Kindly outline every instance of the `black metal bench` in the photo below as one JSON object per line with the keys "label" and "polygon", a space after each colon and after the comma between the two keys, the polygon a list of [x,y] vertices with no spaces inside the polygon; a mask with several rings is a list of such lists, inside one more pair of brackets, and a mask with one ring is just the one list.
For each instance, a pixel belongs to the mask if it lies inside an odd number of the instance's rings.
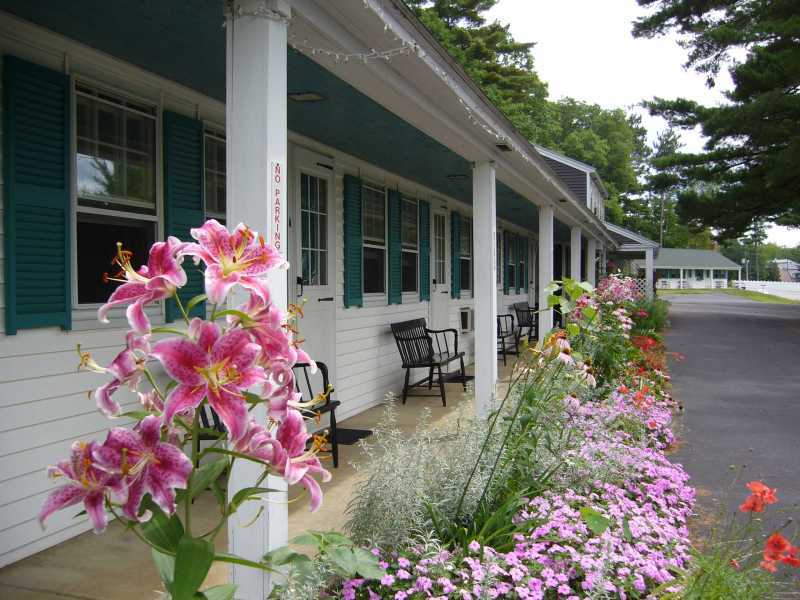
{"label": "black metal bench", "polygon": [[497,315],[497,337],[498,353],[502,355],[503,361],[503,366],[507,365],[507,354],[515,355],[518,354],[518,333],[515,328],[513,315],[507,314]]}
{"label": "black metal bench", "polygon": [[537,331],[537,325],[538,321],[536,308],[530,306],[525,302],[519,302],[512,305],[517,317],[517,322],[519,329],[517,342],[525,333],[527,327],[527,339],[529,343],[536,339]]}
{"label": "black metal bench", "polygon": [[[305,417],[316,417],[326,413],[330,413],[330,423],[329,427],[331,448],[334,467],[338,467],[338,449],[337,426],[335,410],[341,403],[332,399],[333,388],[330,384],[328,367],[324,362],[316,362],[318,375],[312,375],[310,363],[298,363],[293,366],[296,391],[301,394],[303,402],[309,402],[315,399],[319,394],[325,394],[325,402],[307,410],[302,411]],[[202,426],[205,431],[199,435],[199,440],[217,440],[226,430],[217,413],[206,403],[200,413],[200,418]]]}
{"label": "black metal bench", "polygon": [[[432,330],[427,328],[425,319],[416,319],[392,324],[391,328],[402,360],[402,368],[406,369],[402,398],[402,403],[405,404],[409,391],[416,387],[427,384],[428,390],[432,389],[434,372],[436,370],[439,389],[443,406],[446,406],[445,377],[442,372],[442,367],[456,360],[460,361],[460,380],[465,392],[467,378],[464,365],[464,352],[458,351],[458,332],[454,329]],[[428,368],[428,376],[412,384],[409,384],[411,369]]]}

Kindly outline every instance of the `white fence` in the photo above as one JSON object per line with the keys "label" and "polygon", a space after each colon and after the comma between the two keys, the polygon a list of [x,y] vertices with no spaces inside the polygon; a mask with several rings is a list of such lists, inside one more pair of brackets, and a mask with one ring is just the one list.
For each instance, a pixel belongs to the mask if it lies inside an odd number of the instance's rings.
{"label": "white fence", "polygon": [[800,282],[753,281],[737,280],[733,284],[738,288],[774,295],[793,300],[800,300]]}

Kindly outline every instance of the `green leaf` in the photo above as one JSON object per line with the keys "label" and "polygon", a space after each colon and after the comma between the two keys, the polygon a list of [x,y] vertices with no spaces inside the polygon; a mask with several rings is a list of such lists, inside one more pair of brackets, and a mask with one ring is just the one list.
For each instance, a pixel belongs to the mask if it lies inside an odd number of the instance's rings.
{"label": "green leaf", "polygon": [[207,589],[200,593],[196,598],[204,598],[207,600],[233,600],[236,589],[236,585],[232,584],[222,584]]}
{"label": "green leaf", "polygon": [[593,285],[587,281],[580,282],[580,286],[584,291],[588,293],[592,293],[595,289]]}
{"label": "green leaf", "polygon": [[249,487],[239,490],[233,497],[229,505],[229,514],[233,514],[245,501],[256,499],[262,495],[267,493],[280,491],[271,488],[255,487]]}
{"label": "green leaf", "polygon": [[173,553],[177,551],[178,545],[184,534],[183,526],[177,514],[172,515],[171,517],[167,516],[157,504],[155,504],[149,495],[146,495],[140,506],[153,514],[150,519],[138,525],[143,536],[155,546]]}
{"label": "green leaf", "polygon": [[544,289],[545,293],[551,294],[556,291],[560,288],[560,285],[556,282],[554,281],[547,285]]}
{"label": "green leaf", "polygon": [[214,560],[214,546],[210,541],[187,536],[183,536],[179,543],[175,559],[174,578],[171,591],[172,600],[192,600],[205,579]]}
{"label": "green leaf", "polygon": [[592,508],[584,507],[580,509],[581,517],[593,533],[598,536],[606,531],[610,524],[610,520]]}
{"label": "green leaf", "polygon": [[352,577],[357,573],[358,561],[352,549],[341,546],[334,546],[326,554],[335,572],[343,577]]}
{"label": "green leaf", "polygon": [[212,482],[217,480],[229,465],[229,460],[225,457],[220,457],[215,460],[207,463],[194,470],[191,476],[189,487],[189,498],[191,499],[196,497],[209,487]]}
{"label": "green leaf", "polygon": [[175,558],[171,556],[162,553],[154,549],[150,549],[156,569],[167,591],[170,591],[174,577]]}
{"label": "green leaf", "polygon": [[356,562],[356,572],[363,577],[370,579],[379,579],[385,575],[385,571],[379,567],[377,558],[368,551],[362,548],[354,548],[353,552]]}
{"label": "green leaf", "polygon": [[547,304],[549,308],[552,308],[561,304],[561,299],[559,296],[551,295],[547,297]]}
{"label": "green leaf", "polygon": [[264,403],[265,399],[251,392],[243,392],[243,395],[246,401],[250,404],[257,404]]}
{"label": "green leaf", "polygon": [[185,308],[187,314],[190,313],[193,308],[202,302],[204,302],[208,297],[204,294],[198,294],[189,300]]}
{"label": "green leaf", "polygon": [[297,545],[311,546],[318,547],[323,543],[323,537],[317,534],[310,532],[306,532],[290,540],[290,543]]}
{"label": "green leaf", "polygon": [[154,333],[164,333],[180,335],[186,337],[188,336],[187,332],[173,327],[163,326],[152,327],[151,332]]}
{"label": "green leaf", "polygon": [[240,565],[258,569],[270,572],[276,572],[270,565],[260,562],[252,561],[230,553],[217,553],[214,557],[214,561]]}
{"label": "green leaf", "polygon": [[575,323],[571,322],[566,325],[566,329],[569,335],[574,337],[578,335],[580,331],[580,330],[579,326]]}
{"label": "green leaf", "polygon": [[313,534],[320,535],[323,539],[323,543],[327,545],[338,545],[353,546],[353,542],[347,537],[337,532],[333,531],[329,531],[327,532],[313,532]]}
{"label": "green leaf", "polygon": [[254,321],[248,314],[238,310],[234,309],[228,309],[216,313],[216,317],[219,318],[229,316],[234,316],[240,319],[242,322],[247,323]]}
{"label": "green leaf", "polygon": [[623,533],[624,537],[627,542],[632,543],[633,541],[633,536],[630,528],[628,516],[623,519]]}
{"label": "green leaf", "polygon": [[592,307],[588,307],[582,308],[582,312],[585,317],[590,320],[594,318],[596,314],[596,309]]}
{"label": "green leaf", "polygon": [[121,414],[120,417],[126,417],[131,418],[137,421],[143,420],[143,419],[152,413],[142,410],[135,410],[133,411],[129,411]]}

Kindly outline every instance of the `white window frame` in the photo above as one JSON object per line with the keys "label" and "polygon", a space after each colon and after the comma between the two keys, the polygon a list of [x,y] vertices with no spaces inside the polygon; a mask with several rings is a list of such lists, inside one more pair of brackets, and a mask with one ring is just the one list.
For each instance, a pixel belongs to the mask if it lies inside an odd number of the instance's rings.
{"label": "white window frame", "polygon": [[[527,249],[529,242],[527,236],[517,236],[520,241],[525,239],[525,244],[518,244],[517,248],[518,252],[516,277],[521,278],[522,276],[520,267],[524,267],[527,268],[527,258],[523,255],[525,254],[522,250],[521,246]],[[525,293],[526,286],[524,280],[518,281],[514,289],[519,289],[521,294]]]}
{"label": "white window frame", "polygon": [[[431,238],[433,242],[432,247],[434,254],[434,262],[433,275],[436,280],[436,285],[447,285],[447,276],[448,258],[447,253],[448,249],[447,236],[448,229],[447,224],[447,213],[434,211],[431,221],[432,233]],[[441,233],[441,238],[437,237],[436,220],[441,220],[443,225]],[[440,239],[442,244],[440,253],[438,248],[434,248]],[[441,267],[442,278],[439,277],[439,267]]]}
{"label": "white window frame", "polygon": [[508,256],[504,265],[504,267],[509,269],[510,274],[509,278],[508,295],[516,295],[518,273],[517,266],[518,266],[515,237],[516,238],[516,234],[509,232]]}
{"label": "white window frame", "polygon": [[224,129],[214,124],[210,124],[204,123],[203,132],[203,142],[202,147],[203,159],[203,211],[205,219],[213,218],[227,223],[227,181],[226,183],[225,206],[225,212],[221,213],[217,212],[212,212],[207,209],[207,201],[206,176],[207,172],[212,172],[217,177],[221,176],[226,179],[226,172],[222,172],[213,169],[209,169],[206,162],[206,138],[210,138],[216,141],[224,144],[227,151],[227,141]]}
{"label": "white window frame", "polygon": [[[329,261],[332,241],[328,233],[329,220],[333,218],[331,200],[330,179],[318,173],[304,168],[300,168],[297,177],[298,185],[302,187],[303,176],[316,179],[325,183],[326,189],[326,227],[325,231],[327,246],[325,250],[319,249],[319,237],[322,230],[319,226],[319,219],[317,225],[317,248],[303,247],[303,224],[302,189],[298,197],[299,231],[298,240],[300,253],[299,258],[300,266],[298,270],[298,275],[303,278],[305,287],[316,288],[324,288],[331,284],[331,277],[336,275],[330,272]],[[303,274],[303,253],[306,249],[310,252],[316,251],[321,257],[324,251],[326,281],[314,283],[306,283]],[[304,211],[318,218],[322,213],[318,210],[311,210],[309,197],[309,208]],[[318,268],[323,262],[318,262]],[[363,269],[363,256],[362,258],[362,271]]]}
{"label": "white window frame", "polygon": [[369,247],[383,250],[383,292],[363,292],[364,298],[379,298],[386,297],[388,293],[388,200],[388,188],[380,185],[362,181],[362,191],[366,188],[383,194],[383,205],[384,237],[383,246],[374,241],[370,243],[364,235],[363,230],[363,205],[364,201],[362,193],[362,290],[366,290],[366,270],[364,267],[364,257],[363,248]]}
{"label": "white window frame", "polygon": [[[467,260],[470,264],[470,287],[468,288],[464,287],[463,281],[460,281],[460,290],[472,293],[474,288],[473,251],[473,234],[472,223],[473,221],[471,217],[461,217],[459,236],[461,237],[464,231],[468,232],[469,242],[468,254],[466,254],[462,244],[461,243],[462,239],[459,240],[459,269],[461,272],[461,262]],[[464,227],[466,223],[468,226]]]}
{"label": "white window frame", "polygon": [[[135,221],[148,221],[154,223],[154,240],[164,240],[163,205],[163,102],[144,98],[124,90],[78,75],[71,75],[69,89],[71,106],[70,111],[70,161],[71,183],[70,189],[71,203],[71,261],[70,266],[71,292],[71,310],[98,309],[103,303],[80,303],[78,299],[78,255],[77,226],[78,213],[115,217]],[[148,116],[154,118],[154,143],[155,147],[154,158],[155,214],[128,213],[124,211],[79,205],[77,173],[77,105],[78,85],[94,88],[142,104],[151,105],[156,113]],[[141,203],[131,202],[131,206],[141,206]]]}
{"label": "white window frame", "polygon": [[[401,196],[401,289],[401,293],[406,294],[415,294],[419,293],[420,287],[419,248],[420,234],[419,209],[419,200],[406,196]],[[416,244],[414,247],[407,246],[403,240],[403,220],[402,216],[404,212],[406,203],[413,204],[415,208],[417,229]],[[403,289],[403,255],[407,253],[415,255],[416,268],[415,281],[415,287],[412,291]]]}

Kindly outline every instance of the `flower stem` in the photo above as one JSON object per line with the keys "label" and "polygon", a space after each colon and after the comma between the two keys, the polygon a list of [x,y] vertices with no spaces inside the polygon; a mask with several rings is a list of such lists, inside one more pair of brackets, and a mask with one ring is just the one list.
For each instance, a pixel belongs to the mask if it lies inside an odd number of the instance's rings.
{"label": "flower stem", "polygon": [[190,321],[187,313],[179,296],[176,291],[173,296],[178,307],[187,325],[188,325]]}
{"label": "flower stem", "polygon": [[[195,410],[192,424],[191,443],[191,458],[193,470],[197,468],[199,449],[199,431],[200,427],[199,420],[200,412],[203,408],[202,402]],[[190,477],[186,496],[185,515],[185,522],[184,524],[186,535],[191,536],[191,510],[192,500],[190,492],[191,488],[191,477]]]}

